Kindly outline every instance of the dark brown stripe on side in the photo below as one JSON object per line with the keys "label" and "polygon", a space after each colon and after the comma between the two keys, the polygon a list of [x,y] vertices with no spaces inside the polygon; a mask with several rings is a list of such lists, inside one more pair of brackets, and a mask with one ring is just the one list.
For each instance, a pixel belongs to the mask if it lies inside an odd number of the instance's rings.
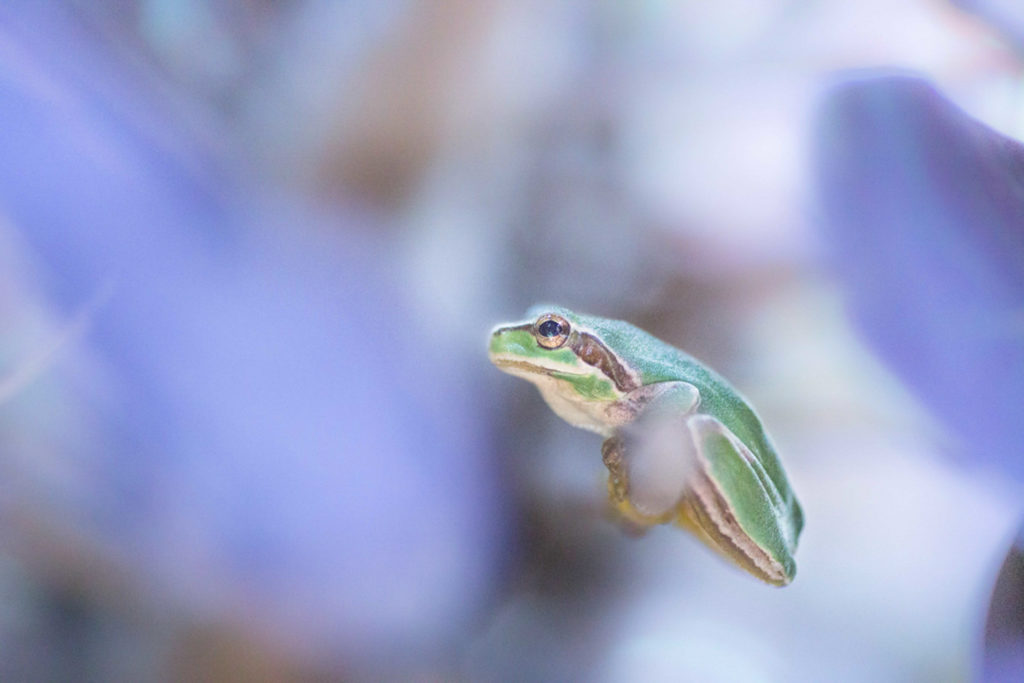
{"label": "dark brown stripe on side", "polygon": [[611,380],[618,390],[624,393],[639,388],[639,386],[624,367],[620,364],[613,353],[591,334],[583,332],[578,334],[571,346],[572,350],[587,364],[597,368],[607,377]]}

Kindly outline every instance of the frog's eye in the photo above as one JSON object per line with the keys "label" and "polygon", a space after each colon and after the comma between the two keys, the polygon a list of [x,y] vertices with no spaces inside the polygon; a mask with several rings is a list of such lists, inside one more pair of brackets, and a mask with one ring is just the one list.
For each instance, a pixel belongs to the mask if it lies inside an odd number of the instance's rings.
{"label": "frog's eye", "polygon": [[545,348],[550,349],[554,349],[563,345],[568,338],[571,329],[569,322],[560,316],[553,314],[546,314],[539,317],[534,326],[534,333],[539,344]]}

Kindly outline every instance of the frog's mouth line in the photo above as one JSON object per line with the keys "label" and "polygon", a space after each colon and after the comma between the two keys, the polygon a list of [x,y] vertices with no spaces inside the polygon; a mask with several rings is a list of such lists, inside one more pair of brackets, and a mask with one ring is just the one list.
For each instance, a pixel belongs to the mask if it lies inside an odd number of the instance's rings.
{"label": "frog's mouth line", "polygon": [[565,375],[584,376],[584,373],[577,373],[559,369],[548,368],[523,361],[504,358],[493,358],[492,361],[494,365],[500,368],[506,368],[515,369],[526,373],[547,375],[552,376],[556,374]]}

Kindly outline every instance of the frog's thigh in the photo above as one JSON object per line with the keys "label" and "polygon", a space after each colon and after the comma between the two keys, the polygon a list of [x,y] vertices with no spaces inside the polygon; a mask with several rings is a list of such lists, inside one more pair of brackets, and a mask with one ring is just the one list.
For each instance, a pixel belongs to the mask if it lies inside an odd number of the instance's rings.
{"label": "frog's thigh", "polygon": [[709,546],[748,571],[768,582],[780,585],[788,584],[795,573],[795,565],[786,534],[785,510],[778,492],[759,461],[720,421],[708,415],[694,415],[687,421],[700,464],[695,470],[688,491],[680,503],[677,523],[691,530]]}

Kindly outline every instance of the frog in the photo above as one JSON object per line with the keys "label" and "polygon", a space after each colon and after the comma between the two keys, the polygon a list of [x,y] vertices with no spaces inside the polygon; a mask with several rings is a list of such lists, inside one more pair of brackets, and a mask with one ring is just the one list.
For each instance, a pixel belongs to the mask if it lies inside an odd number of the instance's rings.
{"label": "frog", "polygon": [[625,321],[582,314],[558,305],[542,304],[530,308],[524,320],[496,325],[489,336],[489,359],[498,369],[533,383],[554,413],[570,424],[602,436],[601,457],[607,472],[607,497],[610,511],[627,527],[642,532],[663,523],[689,531],[720,556],[768,584],[786,587],[796,576],[795,554],[804,522],[802,510],[773,443],[751,403],[720,374],[682,350]]}

